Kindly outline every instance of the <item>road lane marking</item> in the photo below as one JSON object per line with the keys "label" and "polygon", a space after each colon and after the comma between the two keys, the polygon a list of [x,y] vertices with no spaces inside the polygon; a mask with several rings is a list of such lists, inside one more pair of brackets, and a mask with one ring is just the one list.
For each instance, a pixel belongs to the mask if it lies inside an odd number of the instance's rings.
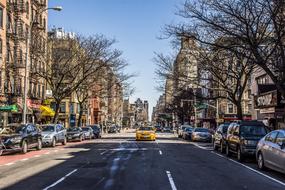
{"label": "road lane marking", "polygon": [[24,158],[24,159],[19,160],[21,161],[26,161],[30,159],[28,158]]}
{"label": "road lane marking", "polygon": [[77,171],[79,169],[74,169],[74,170],[67,174],[63,177],[54,183],[47,187],[42,190],[47,190],[55,186],[63,181],[68,177]]}
{"label": "road lane marking", "polygon": [[13,162],[9,163],[3,165],[8,166],[15,164],[16,163]]}
{"label": "road lane marking", "polygon": [[45,152],[47,153],[43,153],[46,155],[50,154],[50,152]]}
{"label": "road lane marking", "polygon": [[39,158],[37,157],[41,157],[41,155],[35,155],[34,157]]}
{"label": "road lane marking", "polygon": [[162,155],[162,151],[160,150],[159,149],[159,154]]}
{"label": "road lane marking", "polygon": [[102,152],[101,151],[100,155],[104,155],[108,150],[106,150]]}
{"label": "road lane marking", "polygon": [[280,185],[285,186],[285,183],[272,177],[261,172],[250,167],[239,162],[232,159],[219,154],[213,151],[210,152],[212,153],[223,158],[231,161],[250,170],[253,172],[254,172],[260,175],[273,181],[280,184]]}
{"label": "road lane marking", "polygon": [[200,145],[196,143],[191,142],[189,143],[201,149],[206,150],[213,150],[213,148],[211,147],[206,147],[200,146]]}
{"label": "road lane marking", "polygon": [[174,181],[170,172],[171,171],[166,171],[166,173],[168,177],[172,190],[177,190],[176,186],[175,185]]}

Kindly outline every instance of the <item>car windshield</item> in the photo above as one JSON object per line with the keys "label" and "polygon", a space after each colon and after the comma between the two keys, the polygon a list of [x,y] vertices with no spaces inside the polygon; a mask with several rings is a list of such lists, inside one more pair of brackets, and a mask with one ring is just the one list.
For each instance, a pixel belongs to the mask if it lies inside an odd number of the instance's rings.
{"label": "car windshield", "polygon": [[196,127],[195,132],[209,132],[209,130],[205,128],[197,128]]}
{"label": "car windshield", "polygon": [[223,125],[222,130],[223,133],[227,133],[227,128],[228,130],[229,125]]}
{"label": "car windshield", "polygon": [[154,129],[151,127],[140,127],[139,130],[142,131],[150,131]]}
{"label": "car windshield", "polygon": [[51,125],[46,125],[48,126],[42,126],[42,131],[45,132],[54,132],[55,131],[55,127]]}
{"label": "car windshield", "polygon": [[263,136],[267,134],[267,132],[264,126],[260,125],[243,125],[245,126],[241,126],[240,133],[243,136]]}
{"label": "car windshield", "polygon": [[83,131],[89,131],[89,128],[82,128]]}
{"label": "car windshield", "polygon": [[92,126],[92,129],[95,130],[99,130],[99,127],[95,125],[96,126]]}
{"label": "car windshield", "polygon": [[194,129],[189,127],[184,130],[186,131],[192,131]]}
{"label": "car windshield", "polygon": [[70,132],[76,132],[81,130],[78,128],[68,128],[67,131]]}

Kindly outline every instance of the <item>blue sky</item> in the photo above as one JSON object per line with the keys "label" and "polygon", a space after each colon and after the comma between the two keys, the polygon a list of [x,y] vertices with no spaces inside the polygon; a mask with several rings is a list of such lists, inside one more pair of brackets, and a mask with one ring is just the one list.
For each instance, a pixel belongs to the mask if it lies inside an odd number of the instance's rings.
{"label": "blue sky", "polygon": [[174,14],[177,10],[177,5],[184,0],[79,0],[49,0],[49,7],[58,5],[64,7],[61,12],[50,11],[48,24],[49,26],[62,27],[66,30],[85,35],[99,34],[103,34],[107,37],[112,38],[116,38],[118,42],[115,47],[123,51],[123,56],[131,64],[126,71],[130,73],[137,73],[140,75],[134,79],[134,85],[136,88],[136,93],[129,99],[132,101],[139,97],[148,100],[152,109],[161,93],[155,90],[156,83],[155,78],[155,65],[152,60],[154,56],[154,52],[159,52],[168,53],[172,51],[168,40],[158,40],[157,37],[161,34],[161,30],[164,25],[176,22],[179,18]]}

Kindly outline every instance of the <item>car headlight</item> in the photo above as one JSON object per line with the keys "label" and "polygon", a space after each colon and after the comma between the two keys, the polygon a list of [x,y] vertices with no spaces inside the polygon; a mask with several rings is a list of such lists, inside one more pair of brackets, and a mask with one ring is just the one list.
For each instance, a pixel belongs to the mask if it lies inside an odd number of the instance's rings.
{"label": "car headlight", "polygon": [[72,136],[80,136],[80,134],[75,134]]}

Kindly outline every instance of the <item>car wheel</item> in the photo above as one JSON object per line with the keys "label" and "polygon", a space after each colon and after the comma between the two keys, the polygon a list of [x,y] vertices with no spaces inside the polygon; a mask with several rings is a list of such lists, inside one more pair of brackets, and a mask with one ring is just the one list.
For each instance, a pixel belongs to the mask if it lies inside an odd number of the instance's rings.
{"label": "car wheel", "polygon": [[264,162],[264,158],[262,153],[260,153],[262,152],[258,153],[257,161],[258,165],[258,168],[261,170],[265,170]]}
{"label": "car wheel", "polygon": [[56,145],[56,139],[54,137],[51,144],[52,147],[55,147]]}
{"label": "car wheel", "polygon": [[231,155],[230,148],[229,150],[229,145],[226,145],[226,155],[229,156]]}
{"label": "car wheel", "polygon": [[42,141],[43,140],[39,139],[38,140],[37,150],[41,150],[42,148]]}
{"label": "car wheel", "polygon": [[215,142],[213,142],[213,146],[214,150],[216,150],[217,152],[218,148]]}
{"label": "car wheel", "polygon": [[62,141],[62,145],[66,145],[67,143],[67,138],[65,136],[63,143]]}
{"label": "car wheel", "polygon": [[238,147],[237,154],[237,158],[239,162],[243,162],[244,158],[244,157],[241,151],[240,147]]}
{"label": "car wheel", "polygon": [[223,153],[224,153],[224,146],[222,141],[220,144],[220,152]]}
{"label": "car wheel", "polygon": [[26,154],[28,150],[28,145],[26,141],[23,141],[22,144],[21,148],[21,152],[24,154]]}

